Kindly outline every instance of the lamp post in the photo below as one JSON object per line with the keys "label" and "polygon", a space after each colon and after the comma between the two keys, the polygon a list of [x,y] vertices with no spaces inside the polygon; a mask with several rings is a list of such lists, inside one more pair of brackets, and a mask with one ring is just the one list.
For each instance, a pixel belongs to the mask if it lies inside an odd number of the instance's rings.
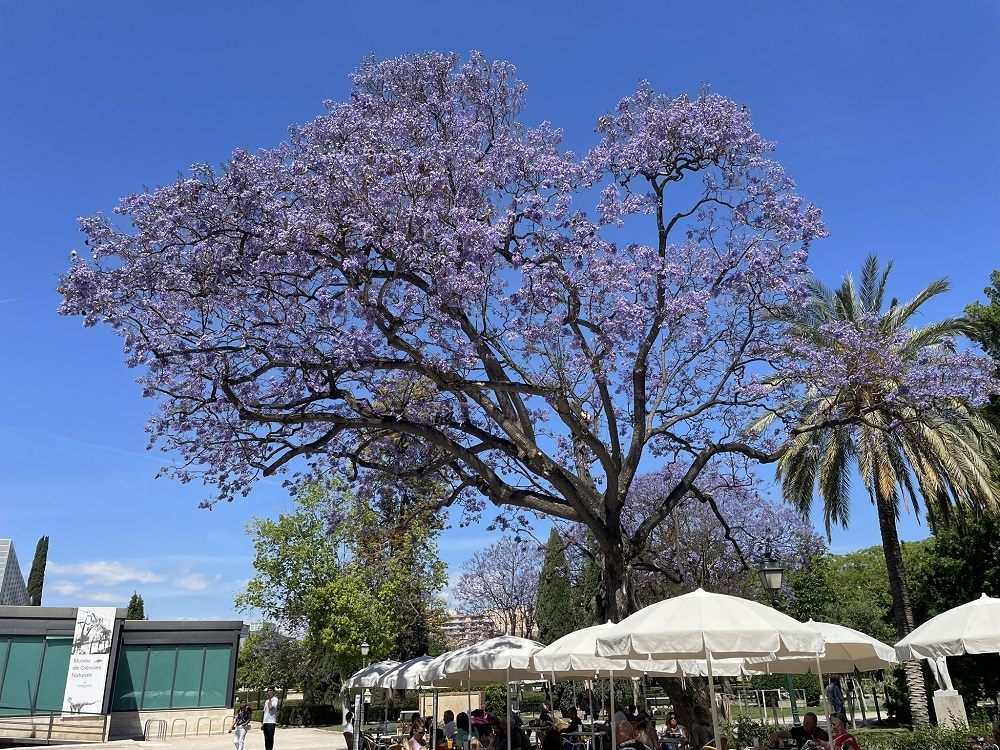
{"label": "lamp post", "polygon": [[[363,694],[362,706],[361,707],[360,728],[363,733],[364,725],[366,721],[366,715],[370,701],[370,691],[366,688]],[[363,668],[367,668],[368,662],[367,658],[370,651],[370,647],[366,640],[360,644],[360,650],[363,660]]]}
{"label": "lamp post", "polygon": [[[777,608],[776,603],[777,594],[783,584],[784,566],[772,556],[770,545],[768,546],[763,557],[758,564],[758,571],[763,588],[770,594],[773,607]],[[796,700],[795,690],[791,674],[786,674],[786,685],[789,697],[793,721],[797,726],[800,722]]]}

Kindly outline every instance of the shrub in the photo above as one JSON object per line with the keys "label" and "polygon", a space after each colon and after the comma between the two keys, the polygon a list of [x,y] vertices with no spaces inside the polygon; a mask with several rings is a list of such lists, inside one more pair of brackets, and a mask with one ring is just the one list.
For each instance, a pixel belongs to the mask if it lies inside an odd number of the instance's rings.
{"label": "shrub", "polygon": [[772,735],[784,728],[776,725],[758,722],[748,716],[744,715],[723,727],[723,733],[730,737],[729,747],[750,747],[755,745],[755,740],[759,740],[761,745],[766,747]]}
{"label": "shrub", "polygon": [[[278,724],[284,726],[325,726],[343,723],[342,712],[338,707],[326,705],[310,705],[297,704],[293,705],[283,705],[279,707],[277,715]],[[262,721],[262,710],[254,710],[252,714],[252,721],[258,723]]]}
{"label": "shrub", "polygon": [[938,727],[931,727],[911,730],[890,730],[860,729],[854,732],[863,750],[970,750],[970,736],[985,734],[981,727],[957,730]]}

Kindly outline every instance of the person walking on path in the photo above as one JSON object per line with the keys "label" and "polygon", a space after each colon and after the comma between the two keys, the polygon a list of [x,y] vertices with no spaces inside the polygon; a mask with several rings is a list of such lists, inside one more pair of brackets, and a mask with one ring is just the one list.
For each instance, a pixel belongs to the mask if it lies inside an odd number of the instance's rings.
{"label": "person walking on path", "polygon": [[832,675],[825,691],[833,713],[838,713],[842,714],[844,711],[844,695],[840,683],[840,677],[837,675]]}
{"label": "person walking on path", "polygon": [[261,728],[264,735],[264,742],[265,750],[273,750],[274,738],[277,720],[277,710],[280,704],[273,687],[269,687],[266,692],[267,696],[263,709],[263,715]]}
{"label": "person walking on path", "polygon": [[250,727],[251,712],[245,699],[240,701],[240,704],[234,722],[233,728],[231,730],[234,735],[234,740],[235,750],[244,750],[244,745],[245,737]]}
{"label": "person walking on path", "polygon": [[344,717],[343,732],[347,750],[354,750],[354,729],[353,725],[354,719],[354,715],[353,710],[348,709]]}

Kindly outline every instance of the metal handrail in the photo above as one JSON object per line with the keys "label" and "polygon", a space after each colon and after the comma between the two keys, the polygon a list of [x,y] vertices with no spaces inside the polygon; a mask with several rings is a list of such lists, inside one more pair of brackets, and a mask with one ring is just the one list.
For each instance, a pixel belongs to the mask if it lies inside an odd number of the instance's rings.
{"label": "metal handrail", "polygon": [[167,723],[165,719],[149,719],[144,724],[143,735],[144,741],[149,741],[150,738],[149,733],[151,726],[155,726],[157,733],[157,740],[162,741],[166,741]]}
{"label": "metal handrail", "polygon": [[183,728],[184,732],[183,737],[187,737],[187,720],[184,718],[177,718],[172,721],[170,731],[171,739],[174,735],[174,729],[175,725],[179,722],[183,722]]}

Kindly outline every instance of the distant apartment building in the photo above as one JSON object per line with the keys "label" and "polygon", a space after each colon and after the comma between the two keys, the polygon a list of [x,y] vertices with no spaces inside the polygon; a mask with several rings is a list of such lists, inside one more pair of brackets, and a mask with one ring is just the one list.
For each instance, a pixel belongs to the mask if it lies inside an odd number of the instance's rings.
{"label": "distant apartment building", "polygon": [[488,609],[479,613],[472,613],[450,610],[443,629],[447,641],[448,647],[452,649],[472,644],[482,640],[504,634],[524,635],[528,630],[528,637],[535,637],[538,630],[528,612],[521,611],[504,613]]}
{"label": "distant apartment building", "polygon": [[0,605],[28,606],[30,602],[24,578],[11,539],[0,539]]}
{"label": "distant apartment building", "polygon": [[467,613],[450,610],[443,628],[449,650],[475,643],[482,640],[496,636],[499,632],[492,617],[487,613]]}

